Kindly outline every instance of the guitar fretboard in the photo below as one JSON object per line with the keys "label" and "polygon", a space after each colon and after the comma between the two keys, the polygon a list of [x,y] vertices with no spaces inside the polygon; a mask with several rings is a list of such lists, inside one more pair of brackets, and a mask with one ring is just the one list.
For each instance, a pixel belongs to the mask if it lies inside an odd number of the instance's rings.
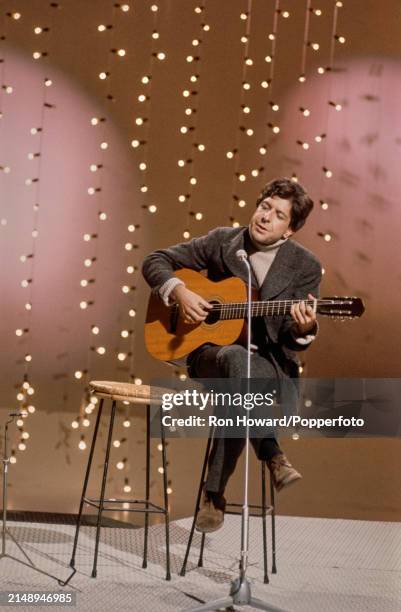
{"label": "guitar fretboard", "polygon": [[[259,301],[251,303],[251,313],[252,317],[271,316],[282,316],[290,314],[292,305],[301,303],[302,300],[275,300],[273,301]],[[241,319],[246,317],[248,313],[248,304],[245,302],[218,304],[213,304],[213,313],[219,313],[219,318],[224,320],[235,319]],[[329,305],[332,300],[316,300],[317,310],[321,304]],[[304,300],[304,303],[314,308],[315,300]]]}

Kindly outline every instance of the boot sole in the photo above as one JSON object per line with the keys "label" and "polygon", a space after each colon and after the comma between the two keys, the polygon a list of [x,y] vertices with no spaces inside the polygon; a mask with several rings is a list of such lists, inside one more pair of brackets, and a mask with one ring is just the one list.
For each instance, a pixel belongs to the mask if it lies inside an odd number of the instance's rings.
{"label": "boot sole", "polygon": [[299,476],[295,477],[290,477],[286,480],[282,481],[280,484],[275,487],[276,491],[279,492],[285,488],[289,487],[289,486],[294,484],[303,478],[300,474]]}

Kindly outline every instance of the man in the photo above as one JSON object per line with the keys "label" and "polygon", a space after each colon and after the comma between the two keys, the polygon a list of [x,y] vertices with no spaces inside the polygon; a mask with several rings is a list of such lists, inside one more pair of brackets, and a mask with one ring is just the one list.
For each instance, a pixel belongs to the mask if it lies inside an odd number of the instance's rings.
{"label": "man", "polygon": [[[235,228],[219,227],[205,235],[151,254],[144,260],[143,273],[147,282],[166,304],[177,303],[181,315],[187,323],[196,324],[206,319],[210,304],[174,276],[174,271],[183,267],[198,270],[207,270],[208,277],[215,282],[234,275],[247,281],[247,270],[235,255],[239,249],[246,249],[252,269],[254,286],[259,289],[260,300],[285,299],[311,300],[317,298],[321,276],[321,266],[313,254],[290,238],[305,222],[313,207],[313,202],[301,185],[287,178],[281,178],[270,182],[262,189],[248,227]],[[252,320],[252,341],[254,345],[251,360],[251,378],[287,379],[298,376],[298,365],[295,352],[305,350],[315,338],[317,329],[315,309],[302,302],[291,307],[291,316],[257,319]],[[244,446],[244,439],[215,438],[209,460],[209,468],[200,510],[197,519],[197,530],[208,532],[220,528],[223,522],[225,506],[224,490]],[[247,352],[244,346],[237,344],[222,347],[207,343],[189,355],[187,361],[190,377],[246,378]],[[278,491],[302,478],[283,453],[274,437],[251,440],[258,458],[266,461],[275,487]]]}

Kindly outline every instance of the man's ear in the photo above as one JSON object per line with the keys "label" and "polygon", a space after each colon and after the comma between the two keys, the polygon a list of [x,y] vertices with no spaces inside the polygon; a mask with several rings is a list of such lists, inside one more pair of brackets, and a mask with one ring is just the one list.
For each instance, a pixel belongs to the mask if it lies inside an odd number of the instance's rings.
{"label": "man's ear", "polygon": [[285,239],[289,238],[290,236],[294,234],[294,231],[289,228],[288,228],[284,234],[283,234],[282,238]]}

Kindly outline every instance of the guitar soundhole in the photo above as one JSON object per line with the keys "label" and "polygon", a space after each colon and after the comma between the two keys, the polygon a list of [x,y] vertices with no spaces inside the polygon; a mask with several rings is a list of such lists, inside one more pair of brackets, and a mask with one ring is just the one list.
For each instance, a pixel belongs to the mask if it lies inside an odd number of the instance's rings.
{"label": "guitar soundhole", "polygon": [[[214,324],[220,320],[220,310],[218,309],[213,309],[208,315],[204,322],[205,323],[210,325]],[[209,303],[216,305],[221,304],[216,300],[210,300]]]}

